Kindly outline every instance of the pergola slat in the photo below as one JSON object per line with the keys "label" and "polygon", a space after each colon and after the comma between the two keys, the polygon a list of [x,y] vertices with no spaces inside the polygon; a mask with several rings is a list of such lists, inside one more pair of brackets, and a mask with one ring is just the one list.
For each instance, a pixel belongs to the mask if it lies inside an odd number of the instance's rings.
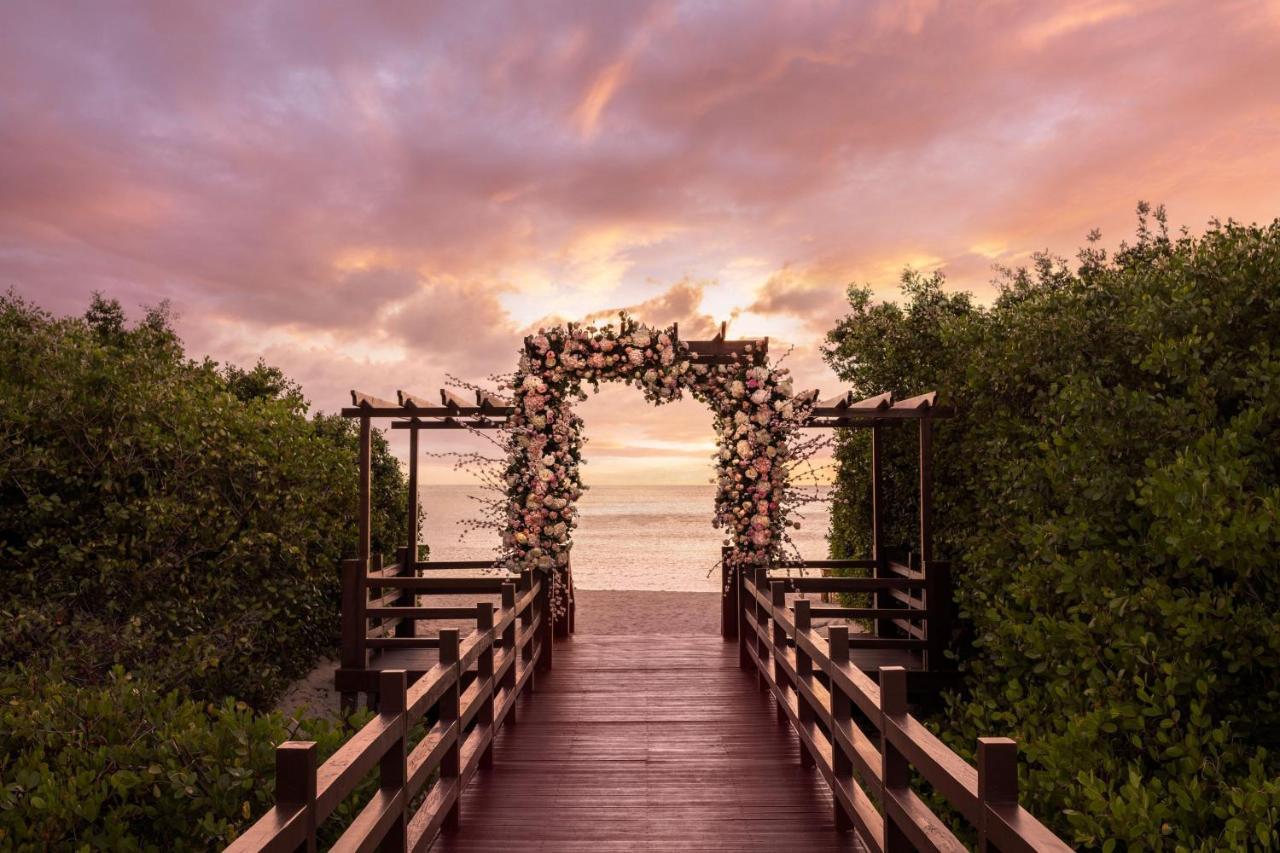
{"label": "pergola slat", "polygon": [[439,392],[442,403],[446,409],[459,413],[465,410],[479,407],[478,404],[474,407],[467,401],[461,397],[447,389],[442,388]]}
{"label": "pergola slat", "polygon": [[476,390],[477,404],[482,411],[491,412],[500,409],[509,409],[512,405],[511,401],[492,393]]}
{"label": "pergola slat", "polygon": [[397,395],[402,406],[409,408],[428,409],[434,407],[434,403],[430,402],[428,398],[402,390],[398,390]]}
{"label": "pergola slat", "polygon": [[934,406],[936,402],[937,394],[936,390],[896,402],[892,408],[902,410],[928,409]]}
{"label": "pergola slat", "polygon": [[855,402],[851,402],[848,407],[850,411],[879,411],[889,408],[894,404],[892,392],[886,392]]}
{"label": "pergola slat", "polygon": [[362,392],[353,389],[351,392],[353,406],[360,407],[365,407],[377,409],[390,408],[400,408],[399,404]]}

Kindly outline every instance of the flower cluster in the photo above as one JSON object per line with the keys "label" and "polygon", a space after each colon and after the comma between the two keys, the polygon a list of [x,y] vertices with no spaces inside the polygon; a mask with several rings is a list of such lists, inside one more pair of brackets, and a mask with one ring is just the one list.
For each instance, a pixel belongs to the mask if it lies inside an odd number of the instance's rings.
{"label": "flower cluster", "polygon": [[639,387],[649,401],[659,404],[680,398],[686,390],[713,409],[718,436],[716,513],[713,524],[725,530],[731,568],[765,564],[777,554],[785,537],[787,473],[791,452],[788,440],[807,413],[806,403],[795,401],[787,371],[767,366],[751,352],[721,364],[696,363],[673,329],[654,330],[623,316],[618,327],[570,325],[542,330],[527,339],[518,370],[510,382],[514,411],[506,423],[507,464],[504,475],[507,503],[501,563],[511,570],[538,569],[552,574],[557,611],[568,605],[559,570],[568,565],[578,501],[584,489],[581,479],[582,424],[572,406],[586,397],[584,384],[596,388],[602,381],[622,381]]}

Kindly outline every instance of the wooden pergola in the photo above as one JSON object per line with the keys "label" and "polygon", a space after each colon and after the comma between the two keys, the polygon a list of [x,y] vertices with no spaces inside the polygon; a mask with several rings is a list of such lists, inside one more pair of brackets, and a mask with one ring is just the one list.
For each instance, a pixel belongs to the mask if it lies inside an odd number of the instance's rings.
{"label": "wooden pergola", "polygon": [[[369,651],[395,647],[382,636],[393,633],[406,649],[413,644],[413,621],[406,619],[379,619],[372,614],[413,607],[413,588],[398,585],[388,593],[376,585],[378,578],[415,576],[424,570],[468,570],[492,568],[491,561],[419,561],[420,432],[424,430],[494,430],[504,425],[513,411],[510,400],[479,390],[469,399],[444,388],[433,397],[398,389],[393,400],[352,390],[352,404],[340,413],[359,422],[359,463],[358,552],[345,566],[343,586],[343,655],[338,677],[339,691],[364,690],[369,682]],[[869,560],[821,560],[781,561],[777,569],[870,569],[876,578],[908,578],[927,581],[925,589],[885,589],[874,593],[876,613],[902,610],[902,616],[876,617],[877,636],[885,640],[897,638],[928,645],[929,653],[920,656],[919,668],[940,668],[951,604],[949,566],[933,559],[932,512],[932,421],[951,415],[933,392],[897,401],[888,393],[858,400],[849,391],[814,404],[803,428],[862,428],[871,429],[872,553]],[[882,427],[914,420],[919,432],[919,548],[905,564],[891,559],[883,546]],[[372,426],[378,420],[390,420],[392,429],[409,431],[407,544],[398,550],[394,563],[384,567],[381,555],[372,554]],[[693,363],[711,365],[741,362],[766,363],[769,338],[727,340],[725,323],[713,339],[683,342]],[[731,577],[725,560],[721,632],[727,639],[738,635],[739,583]],[[551,634],[562,637],[572,633],[575,615],[571,606],[566,618],[552,619]],[[423,579],[418,591],[453,591],[448,578]],[[818,390],[798,393],[796,400],[808,404],[820,397]],[[566,581],[572,589],[572,574],[566,571]],[[926,621],[927,633],[916,621]]]}

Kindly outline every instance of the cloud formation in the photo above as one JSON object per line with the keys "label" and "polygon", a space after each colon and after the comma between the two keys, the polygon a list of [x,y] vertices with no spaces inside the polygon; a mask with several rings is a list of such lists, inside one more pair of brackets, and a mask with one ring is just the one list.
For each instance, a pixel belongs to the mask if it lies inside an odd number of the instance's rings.
{"label": "cloud formation", "polygon": [[[1070,254],[1094,226],[1113,244],[1129,232],[1137,199],[1166,202],[1175,221],[1196,228],[1212,215],[1271,220],[1280,210],[1280,7],[1274,0],[937,3],[926,0],[833,4],[637,2],[505,4],[123,3],[90,5],[19,0],[0,8],[0,281],[58,311],[80,311],[95,288],[134,306],[171,300],[191,350],[241,362],[265,356],[299,378],[320,408],[337,408],[351,385],[376,393],[438,387],[446,373],[479,378],[511,365],[523,334],[542,318],[586,319],[624,307],[697,338],[732,319],[731,333],[794,342],[801,384],[837,385],[816,359],[816,340],[840,313],[845,286],[857,281],[891,295],[903,265],[945,270],[955,285],[986,293],[992,263],[1017,264],[1041,248]],[[704,427],[695,411],[650,422],[639,400],[616,398],[599,442],[655,447],[664,429],[688,436]],[[652,424],[647,437],[608,438],[628,420]]]}

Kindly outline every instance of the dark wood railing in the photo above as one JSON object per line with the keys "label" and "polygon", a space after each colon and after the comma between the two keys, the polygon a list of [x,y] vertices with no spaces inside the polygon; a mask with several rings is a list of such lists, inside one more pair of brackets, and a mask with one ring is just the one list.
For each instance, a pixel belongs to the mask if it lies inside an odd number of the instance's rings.
{"label": "dark wood railing", "polygon": [[[890,649],[913,650],[918,654],[921,669],[936,673],[951,669],[954,662],[946,655],[951,642],[954,607],[950,563],[933,559],[925,569],[915,569],[892,561],[828,559],[824,560],[784,560],[772,565],[786,575],[777,579],[788,592],[820,593],[825,601],[811,610],[812,619],[867,619],[874,629],[870,632],[850,634],[850,642],[854,649]],[[723,576],[722,634],[727,640],[738,636],[739,593],[727,567]],[[833,594],[865,595],[872,606],[835,606],[824,599]],[[863,571],[877,573],[867,577],[831,576],[833,571]]]}
{"label": "dark wood railing", "polygon": [[[533,684],[535,670],[550,665],[550,638],[544,633],[548,612],[544,581],[525,574],[520,588],[510,583],[500,583],[501,608],[485,601],[472,608],[409,608],[423,613],[389,613],[388,618],[427,618],[430,612],[447,611],[446,619],[468,614],[476,619],[477,629],[462,639],[457,629],[440,630],[437,637],[390,637],[367,639],[367,643],[412,640],[415,648],[439,648],[439,661],[411,683],[405,670],[376,671],[379,713],[318,768],[315,743],[287,741],[276,749],[276,805],[227,848],[231,851],[315,850],[317,830],[377,767],[380,786],[331,849],[344,851],[369,850],[421,851],[427,849],[442,826],[457,824],[460,793],[478,768],[491,764],[494,736],[514,710],[519,695]],[[432,578],[394,577],[397,589],[430,590]],[[409,742],[418,723],[429,723],[419,741]],[[368,582],[388,586],[390,578],[370,577]]]}
{"label": "dark wood railing", "polygon": [[[912,788],[912,775],[918,775],[977,831],[981,849],[1005,851],[1067,851],[1071,849],[1018,804],[1017,743],[1006,738],[980,738],[976,768],[952,751],[907,710],[907,670],[897,666],[879,667],[878,680],[850,663],[851,645],[881,648],[888,638],[850,634],[847,626],[830,626],[826,638],[811,629],[811,619],[822,610],[804,598],[787,607],[788,590],[859,592],[917,589],[922,578],[770,578],[765,568],[744,574],[739,586],[739,639],[742,663],[757,673],[759,685],[774,694],[779,720],[791,723],[801,742],[802,762],[816,766],[832,791],[837,827],[856,830],[871,851],[960,851],[968,849]],[[911,636],[898,643],[928,643]],[[878,612],[858,614],[879,619]]]}
{"label": "dark wood railing", "polygon": [[[420,607],[416,595],[447,596],[498,595],[506,582],[530,583],[527,578],[502,572],[485,576],[461,577],[450,572],[485,570],[495,572],[493,561],[408,561],[408,548],[400,548],[396,562],[385,566],[381,554],[372,555],[366,569],[359,559],[346,560],[343,565],[340,664],[335,674],[335,685],[342,698],[344,709],[354,709],[358,693],[365,693],[375,705],[379,686],[379,671],[388,667],[376,665],[376,654],[390,650],[437,649],[439,640],[430,636],[420,636],[416,626],[420,620],[471,618],[471,608]],[[551,653],[550,636],[567,636],[572,628],[574,614],[572,604],[567,618],[556,619],[549,609],[541,624],[549,661]],[[573,575],[566,569],[563,575],[571,585]]]}

